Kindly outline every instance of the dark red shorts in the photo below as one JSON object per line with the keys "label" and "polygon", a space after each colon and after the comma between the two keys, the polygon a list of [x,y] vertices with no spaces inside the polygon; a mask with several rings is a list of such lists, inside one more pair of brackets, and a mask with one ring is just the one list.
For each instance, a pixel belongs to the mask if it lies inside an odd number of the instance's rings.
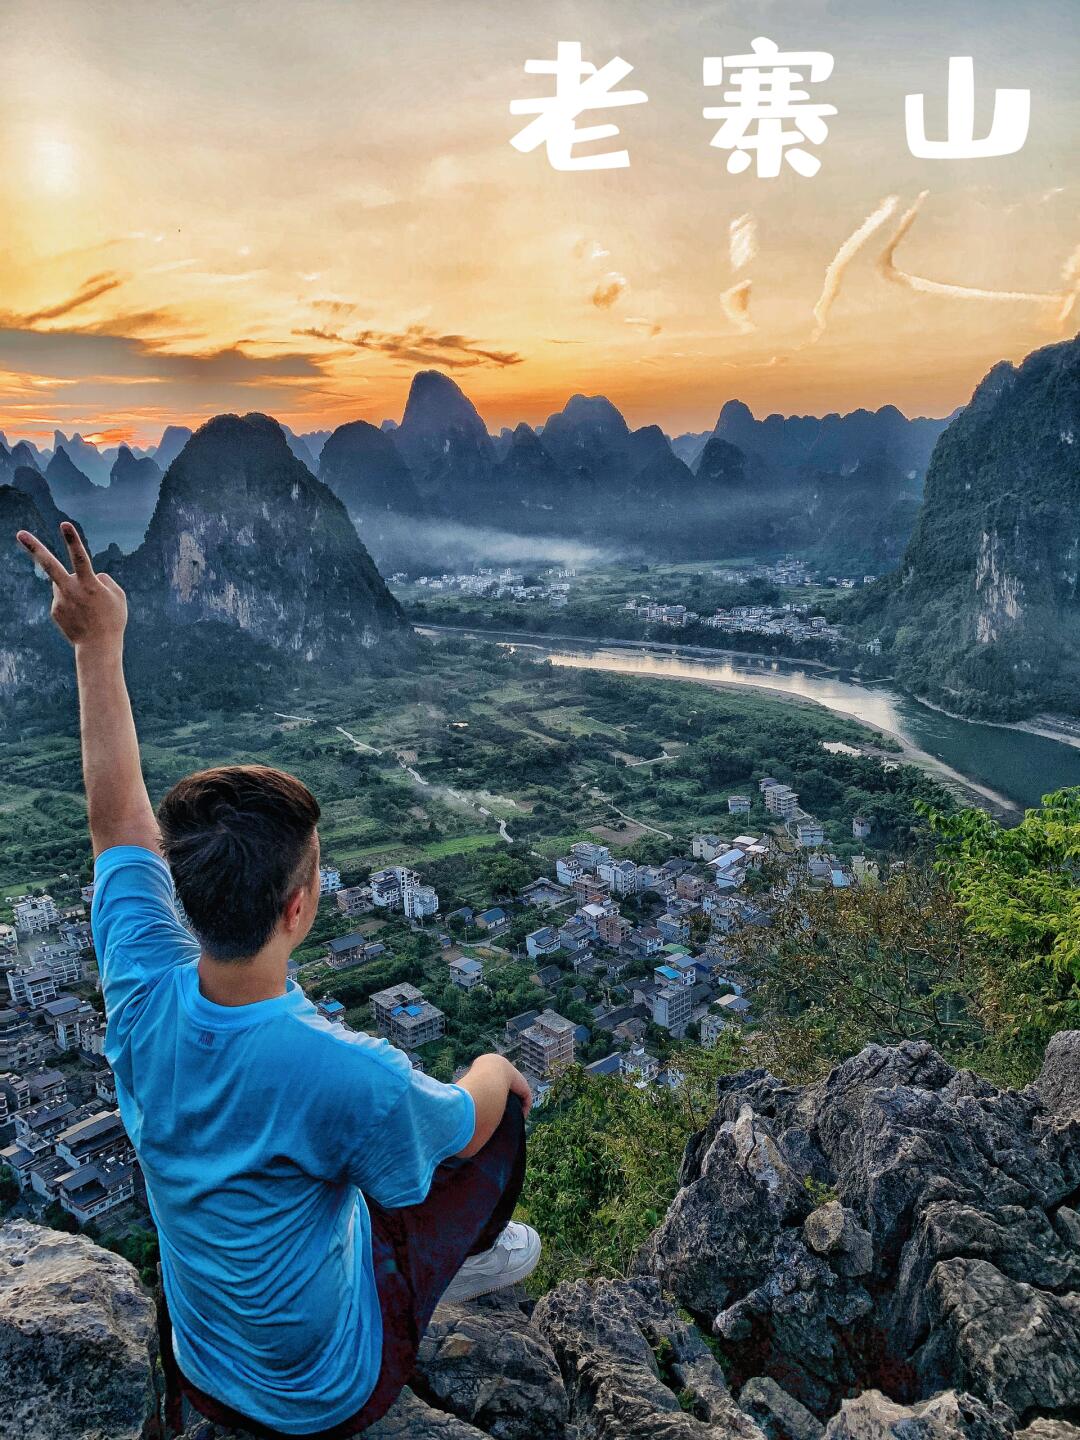
{"label": "dark red shorts", "polygon": [[[375,1388],[359,1413],[327,1430],[308,1434],[304,1440],[344,1440],[361,1432],[385,1414],[411,1377],[422,1336],[443,1293],[467,1256],[489,1249],[511,1217],[523,1183],[525,1171],[525,1129],[520,1099],[511,1095],[502,1122],[486,1146],[472,1159],[451,1159],[436,1168],[427,1198],[417,1205],[388,1210],[369,1199],[374,1270],[383,1324],[382,1362]],[[296,1436],[268,1429],[207,1395],[180,1373],[175,1361],[167,1307],[163,1307],[161,1351],[167,1384],[167,1424],[179,1434],[181,1396],[202,1415],[218,1424],[242,1429],[260,1440],[296,1440]]]}

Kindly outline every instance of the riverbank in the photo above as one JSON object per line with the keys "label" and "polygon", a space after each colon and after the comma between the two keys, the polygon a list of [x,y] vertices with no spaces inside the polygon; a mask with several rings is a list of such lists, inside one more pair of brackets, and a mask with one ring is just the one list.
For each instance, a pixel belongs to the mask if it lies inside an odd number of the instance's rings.
{"label": "riverbank", "polygon": [[621,648],[678,655],[707,660],[717,658],[743,659],[797,666],[805,666],[821,672],[842,674],[842,667],[822,661],[777,655],[765,652],[706,646],[695,646],[669,642],[621,637],[593,637],[552,632],[546,633],[528,630],[489,629],[485,627],[445,626],[423,624],[414,627],[420,634],[454,634],[481,639],[490,639],[497,643],[506,641],[548,650],[553,642],[572,645]]}
{"label": "riverbank", "polygon": [[[1023,809],[1007,796],[965,775],[939,758],[920,748],[897,731],[878,725],[870,726],[864,717],[855,711],[825,705],[811,697],[780,691],[773,687],[746,680],[725,680],[710,676],[676,675],[658,676],[698,684],[717,690],[749,689],[772,700],[798,705],[827,708],[894,741],[897,749],[891,753],[869,744],[863,746],[864,752],[884,761],[891,759],[917,766],[951,789],[964,804],[977,804],[1003,822],[1016,822]],[[548,650],[547,657],[555,667],[609,670],[613,673],[637,673],[614,664],[604,664],[602,655],[578,656],[573,653]]]}
{"label": "riverbank", "polygon": [[984,719],[971,720],[925,698],[913,694],[910,698],[927,708],[953,720],[984,725],[997,729],[1018,731],[1070,746],[1080,750],[1080,720],[1071,717],[1042,714],[1025,721],[1003,722]]}
{"label": "riverbank", "polygon": [[[846,666],[808,658],[724,647],[701,646],[626,637],[593,637],[568,633],[423,624],[416,627],[421,633],[459,635],[503,641],[549,650],[552,643],[644,651],[704,660],[717,659],[744,660],[811,669],[818,673],[848,677],[849,682],[867,687],[888,686],[899,688],[890,675],[863,679]],[[1080,718],[1041,713],[1027,721],[1005,722],[982,717],[962,715],[912,692],[903,689],[902,694],[911,702],[960,723],[1022,732],[1080,750]]]}
{"label": "riverbank", "polygon": [[577,662],[624,673],[757,689],[769,695],[814,703],[890,738],[903,758],[930,771],[954,787],[965,803],[975,803],[1010,822],[1052,790],[1080,785],[1080,725],[1069,731],[1067,718],[1040,716],[1029,722],[989,722],[953,716],[889,685],[888,679],[863,680],[838,666],[742,651],[721,651],[671,643],[613,639],[605,645],[582,636],[544,637],[530,631],[459,627],[424,627],[430,637],[461,635],[498,644],[510,644],[541,656],[564,653],[579,657]]}

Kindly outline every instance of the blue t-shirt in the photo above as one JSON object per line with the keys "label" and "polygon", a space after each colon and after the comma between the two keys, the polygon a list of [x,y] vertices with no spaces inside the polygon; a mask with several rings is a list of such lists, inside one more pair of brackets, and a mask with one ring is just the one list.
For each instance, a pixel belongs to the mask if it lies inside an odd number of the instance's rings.
{"label": "blue t-shirt", "polygon": [[383,1332],[373,1272],[367,1195],[387,1208],[415,1204],[426,1198],[435,1166],[470,1143],[476,1115],[468,1092],[424,1076],[391,1044],[328,1023],[292,980],[282,996],[237,1007],[219,1006],[201,995],[197,969],[200,947],[177,919],[171,876],[163,859],[141,847],[107,849],[96,861],[92,924],[107,1013],[106,1056],[114,1070],[119,1111],[139,1159],[159,1236],[164,1283],[183,1372],[204,1391],[269,1427],[298,1435],[331,1427],[360,1409],[377,1382]]}

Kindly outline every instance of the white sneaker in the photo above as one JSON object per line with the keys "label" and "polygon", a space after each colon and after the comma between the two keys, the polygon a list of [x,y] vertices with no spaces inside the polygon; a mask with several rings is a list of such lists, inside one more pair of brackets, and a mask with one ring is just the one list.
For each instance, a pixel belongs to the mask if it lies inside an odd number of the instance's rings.
{"label": "white sneaker", "polygon": [[525,1279],[536,1269],[541,1253],[541,1241],[537,1232],[525,1223],[511,1221],[506,1226],[495,1243],[488,1251],[467,1258],[442,1296],[443,1301],[463,1302],[511,1286]]}

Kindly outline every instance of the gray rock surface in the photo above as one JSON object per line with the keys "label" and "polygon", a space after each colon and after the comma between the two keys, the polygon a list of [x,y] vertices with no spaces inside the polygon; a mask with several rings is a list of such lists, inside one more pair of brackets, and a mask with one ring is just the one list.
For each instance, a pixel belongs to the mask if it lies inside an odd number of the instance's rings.
{"label": "gray rock surface", "polygon": [[1022,1431],[1016,1432],[1015,1440],[1080,1440],[1080,1426],[1072,1424],[1067,1421],[1041,1418],[1034,1421]]}
{"label": "gray rock surface", "polygon": [[[927,1046],[869,1047],[813,1086],[788,1087],[759,1069],[723,1079],[713,1120],[687,1145],[678,1195],[639,1256],[634,1277],[563,1283],[534,1305],[518,1290],[438,1309],[423,1342],[415,1374],[390,1413],[368,1432],[375,1440],[967,1440],[1080,1440],[1080,1034],[1055,1037],[1039,1080],[1023,1092],[1000,1091],[967,1072],[955,1072]],[[157,1440],[153,1386],[156,1340],[153,1304],[128,1263],[82,1239],[15,1221],[0,1227],[0,1440]],[[181,1440],[233,1440],[232,1435],[190,1414]]]}
{"label": "gray rock surface", "polygon": [[825,1432],[826,1440],[908,1440],[1008,1440],[1009,1433],[1001,1419],[973,1396],[949,1391],[910,1406],[898,1404],[877,1391],[871,1390],[843,1404],[839,1412],[830,1422]]}
{"label": "gray rock surface", "polygon": [[639,1270],[652,1275],[722,1340],[734,1384],[768,1375],[824,1422],[835,1415],[842,1401],[874,1388],[906,1405],[951,1388],[970,1393],[1019,1427],[1035,1416],[1075,1416],[1080,1390],[1080,1081],[1080,1034],[1063,1034],[1050,1045],[1041,1078],[1025,1092],[1000,1091],[969,1072],[955,1072],[925,1043],[866,1048],[816,1085],[790,1088],[760,1070],[722,1080],[716,1115],[686,1149],[679,1194],[639,1257]]}
{"label": "gray rock surface", "polygon": [[549,1344],[522,1312],[519,1292],[511,1290],[466,1304],[440,1304],[423,1340],[418,1358],[416,1385],[434,1404],[478,1426],[498,1440],[556,1440],[564,1434],[569,1405],[558,1366]]}
{"label": "gray rock surface", "polygon": [[[410,1389],[405,1389],[386,1415],[363,1433],[372,1440],[484,1440],[484,1432],[448,1413],[431,1407],[418,1398]],[[185,1429],[175,1440],[252,1440],[248,1431],[225,1429],[194,1414],[188,1413]]]}
{"label": "gray rock surface", "polygon": [[739,1396],[739,1405],[755,1422],[770,1440],[820,1440],[825,1428],[817,1418],[769,1377],[755,1377],[746,1383]]}
{"label": "gray rock surface", "polygon": [[859,1223],[852,1211],[837,1201],[831,1201],[814,1210],[807,1218],[803,1225],[804,1238],[812,1250],[829,1258],[833,1271],[844,1276],[859,1276],[867,1274],[873,1268],[873,1247],[869,1234]]}
{"label": "gray rock surface", "polygon": [[1066,1121],[1080,1114],[1080,1031],[1063,1031],[1052,1037],[1047,1047],[1041,1072],[1033,1088],[1048,1111]]}
{"label": "gray rock surface", "polygon": [[571,1415],[583,1440],[740,1440],[764,1440],[763,1433],[733,1401],[721,1368],[700,1335],[676,1313],[653,1280],[641,1278],[630,1281],[573,1282],[559,1286],[538,1302],[532,1321],[549,1341],[567,1385]]}
{"label": "gray rock surface", "polygon": [[155,1409],[153,1381],[156,1334],[155,1307],[130,1264],[86,1239],[17,1220],[0,1225],[0,1440],[139,1440]]}

